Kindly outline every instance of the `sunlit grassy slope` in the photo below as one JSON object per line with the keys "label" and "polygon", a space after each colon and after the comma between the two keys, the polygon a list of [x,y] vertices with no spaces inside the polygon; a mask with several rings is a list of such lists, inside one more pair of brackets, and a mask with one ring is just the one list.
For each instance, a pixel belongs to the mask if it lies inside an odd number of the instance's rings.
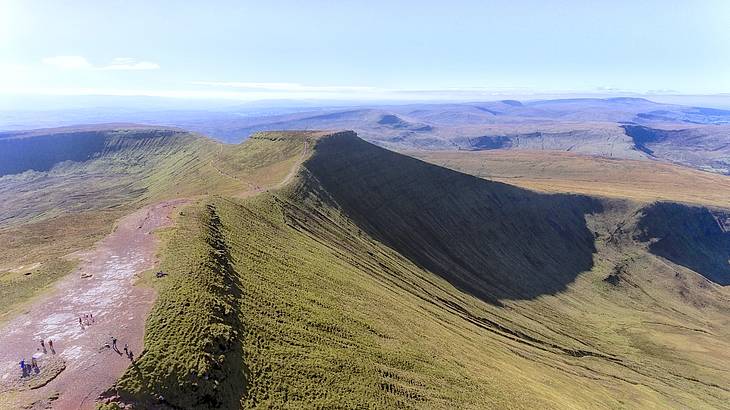
{"label": "sunlit grassy slope", "polygon": [[[177,227],[166,231],[161,267],[170,275],[156,282],[161,294],[147,323],[144,352],[107,395],[113,402],[177,408],[727,408],[730,397],[729,291],[664,256],[655,256],[650,245],[665,238],[645,238],[672,228],[651,222],[668,212],[632,202],[565,195],[547,196],[465,175],[380,149],[347,132],[321,138],[290,133],[278,140],[295,152],[308,145],[313,152],[292,181],[280,189],[243,199],[221,195],[203,198],[179,214]],[[674,212],[692,214],[693,208],[679,206]],[[696,228],[710,229],[701,219]]]}
{"label": "sunlit grassy slope", "polygon": [[[0,177],[0,243],[4,246],[0,258],[0,320],[13,312],[13,308],[73,269],[74,263],[65,256],[73,252],[90,247],[94,242],[110,232],[116,219],[144,205],[171,198],[193,198],[215,193],[235,195],[261,190],[281,180],[301,158],[302,152],[291,150],[302,148],[278,143],[279,134],[272,138],[263,133],[241,145],[225,145],[200,136],[176,130],[134,127],[127,129],[40,131],[34,134],[0,140],[4,148],[17,150],[12,162],[2,163],[7,174]],[[76,151],[65,149],[66,145],[73,147]]]}

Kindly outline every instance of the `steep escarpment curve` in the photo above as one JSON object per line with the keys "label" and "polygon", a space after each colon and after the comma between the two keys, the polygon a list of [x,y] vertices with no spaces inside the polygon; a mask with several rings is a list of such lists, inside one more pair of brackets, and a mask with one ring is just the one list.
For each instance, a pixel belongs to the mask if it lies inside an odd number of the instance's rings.
{"label": "steep escarpment curve", "polygon": [[636,125],[624,125],[620,127],[623,128],[626,135],[632,138],[635,149],[645,153],[650,156],[654,156],[654,151],[647,146],[650,144],[659,143],[667,139],[671,131],[667,131]]}
{"label": "steep escarpment curve", "polygon": [[602,211],[602,203],[589,197],[573,195],[544,195],[500,183],[488,181],[433,165],[377,147],[360,139],[353,133],[340,134],[319,140],[313,157],[303,165],[345,213],[365,231],[422,267],[438,274],[460,289],[492,303],[497,303],[501,299],[528,299],[561,291],[580,273],[592,269],[593,235],[586,226],[585,215]]}
{"label": "steep escarpment curve", "polygon": [[[51,135],[28,138],[9,138],[0,140],[0,176],[22,172],[27,170],[44,171],[50,170],[56,164],[63,161],[84,161],[90,159],[94,154],[103,150],[104,141],[99,132],[87,132],[64,135]],[[30,157],[28,153],[34,153]]]}
{"label": "steep escarpment curve", "polygon": [[14,135],[7,135],[0,139],[0,176],[24,172],[28,170],[41,171],[48,171],[61,162],[68,161],[82,162],[104,154],[110,154],[124,149],[135,148],[142,148],[148,151],[151,140],[152,148],[168,144],[167,138],[185,134],[179,131],[160,129],[147,129],[128,132],[124,130],[95,130],[71,132],[50,132],[26,136],[22,134]]}
{"label": "steep escarpment curve", "polygon": [[724,224],[728,217],[727,212],[713,212],[706,208],[665,202],[659,202],[644,208],[637,226],[638,230],[636,238],[647,243],[650,252],[695,271],[711,281],[724,286],[730,285],[730,232]]}

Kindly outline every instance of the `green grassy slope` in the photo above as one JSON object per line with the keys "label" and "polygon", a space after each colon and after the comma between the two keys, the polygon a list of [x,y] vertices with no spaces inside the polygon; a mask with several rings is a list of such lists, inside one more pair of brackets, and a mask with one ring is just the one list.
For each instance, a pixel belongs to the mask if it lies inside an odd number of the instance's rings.
{"label": "green grassy slope", "polygon": [[[13,168],[24,171],[0,176],[0,242],[4,247],[0,259],[0,320],[13,313],[14,309],[73,269],[75,265],[66,259],[66,255],[88,247],[111,231],[115,220],[147,204],[174,198],[193,198],[215,193],[235,195],[267,188],[280,181],[301,158],[303,146],[283,143],[263,133],[240,145],[226,145],[192,134],[176,130],[136,128],[53,132],[41,131],[19,138],[1,140],[8,146],[15,147],[21,155],[14,157]],[[69,151],[58,147],[72,147],[86,155],[82,158],[64,156]],[[37,158],[36,152],[46,153]]]}
{"label": "green grassy slope", "polygon": [[280,138],[293,146],[308,144],[315,148],[295,179],[281,189],[245,199],[218,196],[201,199],[179,216],[178,226],[166,233],[163,267],[170,275],[157,281],[161,295],[147,323],[144,352],[107,395],[115,403],[135,403],[137,407],[208,408],[262,407],[281,408],[727,408],[730,393],[729,292],[692,271],[649,253],[649,243],[636,239],[642,219],[641,205],[623,201],[599,201],[579,196],[544,196],[485,181],[412,160],[364,143],[348,132],[320,139],[289,133]]}

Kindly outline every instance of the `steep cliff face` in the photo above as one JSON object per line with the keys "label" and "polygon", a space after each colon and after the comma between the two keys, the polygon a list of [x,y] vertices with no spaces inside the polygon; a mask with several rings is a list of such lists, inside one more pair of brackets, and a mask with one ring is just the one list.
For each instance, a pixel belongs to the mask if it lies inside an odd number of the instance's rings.
{"label": "steep cliff face", "polygon": [[632,139],[635,149],[655,158],[709,171],[725,174],[730,174],[730,145],[727,140],[730,135],[730,128],[726,125],[711,125],[695,126],[691,128],[671,129],[664,129],[635,125],[623,125],[622,127],[626,135]]}
{"label": "steep cliff face", "polygon": [[132,149],[141,150],[147,155],[153,154],[162,147],[170,147],[180,142],[187,133],[173,130],[155,129],[143,129],[141,130],[95,130],[89,131],[37,133],[29,135],[21,133],[3,135],[0,139],[0,176],[19,173],[29,170],[44,172],[65,161],[81,162],[123,150]]}
{"label": "steep cliff face", "polygon": [[486,300],[495,301],[507,298],[529,298],[562,290],[580,272],[590,270],[594,251],[593,236],[586,226],[585,215],[601,211],[601,203],[588,197],[573,195],[543,195],[504,184],[492,182],[436,166],[376,147],[356,137],[354,133],[343,133],[319,142],[315,155],[304,165],[349,217],[370,234],[407,256],[417,264],[441,275],[456,286]]}
{"label": "steep cliff face", "polygon": [[637,239],[648,243],[649,250],[653,253],[701,274],[710,280],[721,285],[730,285],[730,233],[727,229],[727,222],[728,214],[724,212],[713,212],[706,208],[689,206],[672,203],[657,203],[643,209],[642,217],[639,221]]}
{"label": "steep cliff face", "polygon": [[86,161],[104,149],[105,142],[103,132],[82,132],[70,134],[50,135],[22,138],[8,138],[0,139],[0,176],[24,172],[25,170],[47,171],[57,164],[64,161]]}

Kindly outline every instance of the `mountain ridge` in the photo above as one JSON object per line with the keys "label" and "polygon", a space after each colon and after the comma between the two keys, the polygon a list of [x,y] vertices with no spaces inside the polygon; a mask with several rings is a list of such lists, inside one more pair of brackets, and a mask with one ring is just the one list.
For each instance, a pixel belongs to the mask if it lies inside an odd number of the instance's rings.
{"label": "mountain ridge", "polygon": [[[220,333],[219,319],[173,314],[161,304],[152,312],[146,353],[138,361],[138,371],[128,371],[106,397],[113,403],[211,408],[217,406],[202,393],[214,388],[224,406],[385,407],[534,407],[535,403],[547,408],[644,406],[681,407],[722,406],[730,393],[725,387],[728,377],[714,365],[728,360],[724,354],[728,290],[650,250],[650,239],[637,237],[648,204],[616,199],[600,199],[601,207],[589,206],[594,199],[573,195],[539,195],[430,165],[366,143],[349,131],[311,138],[291,133],[279,137],[301,144],[307,139],[312,151],[288,185],[245,199],[218,196],[205,199],[186,210],[163,255],[162,268],[169,274],[160,284],[161,299],[176,306],[205,307],[199,303],[215,303],[217,289],[195,285],[210,274],[207,247],[225,246],[229,264],[243,291],[236,305],[244,327]],[[584,226],[589,264],[581,265],[567,278],[531,266],[536,260],[560,266],[581,243],[568,242],[569,250],[561,250],[558,239],[535,243],[535,237],[581,238]],[[201,343],[219,346],[220,335],[227,335],[215,354],[193,356],[164,349],[193,333],[204,335]],[[474,218],[485,208],[510,207],[523,218]],[[513,242],[501,248],[500,232],[454,223],[461,219],[485,228],[506,223]],[[702,355],[680,348],[675,340],[694,340],[710,353]],[[472,235],[462,241],[447,234],[465,227]],[[537,293],[533,289],[556,280],[563,285]],[[240,382],[239,369],[244,369],[244,393],[231,393]],[[190,260],[179,247],[199,249]],[[455,219],[444,219],[441,209],[447,208]],[[545,206],[556,199],[564,201],[555,207]],[[514,263],[500,268],[494,260]],[[188,240],[202,231],[202,240]],[[682,204],[679,212],[692,212]],[[404,177],[391,176],[397,170]]]}

